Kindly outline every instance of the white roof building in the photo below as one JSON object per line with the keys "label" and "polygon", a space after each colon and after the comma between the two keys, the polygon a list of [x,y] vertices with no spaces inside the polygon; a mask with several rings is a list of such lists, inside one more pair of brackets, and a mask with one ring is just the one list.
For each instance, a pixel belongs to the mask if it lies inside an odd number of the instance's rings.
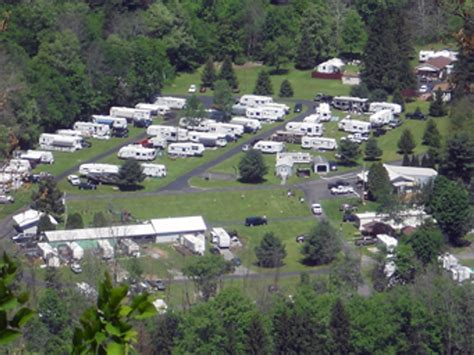
{"label": "white roof building", "polygon": [[334,73],[341,72],[343,67],[344,67],[344,63],[341,59],[337,58],[333,58],[329,60],[322,63],[318,64],[317,68],[316,68],[318,72],[323,73]]}
{"label": "white roof building", "polygon": [[379,241],[386,247],[387,251],[392,252],[394,251],[398,244],[398,240],[386,234],[379,234],[376,236]]}
{"label": "white roof building", "polygon": [[395,221],[386,214],[380,214],[376,212],[368,212],[355,214],[360,222],[359,230],[363,230],[365,225],[372,222],[381,222],[386,224],[390,226],[394,229],[399,230],[405,227],[409,226],[413,227],[417,227],[424,223],[425,219],[426,220],[432,217],[427,214],[421,209],[412,209],[403,211],[399,215],[399,221]]}
{"label": "white roof building", "polygon": [[[36,228],[38,224],[41,217],[45,213],[31,209],[29,209],[12,217],[17,227],[21,231],[31,233],[36,233]],[[49,216],[50,220],[52,224],[56,225],[59,223],[51,216]]]}

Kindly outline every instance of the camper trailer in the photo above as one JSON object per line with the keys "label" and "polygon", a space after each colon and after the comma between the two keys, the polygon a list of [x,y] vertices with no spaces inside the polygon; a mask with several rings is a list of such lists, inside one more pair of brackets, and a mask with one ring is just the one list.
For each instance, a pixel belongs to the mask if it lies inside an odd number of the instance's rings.
{"label": "camper trailer", "polygon": [[227,145],[226,134],[217,132],[212,133],[210,132],[205,132],[189,131],[188,136],[190,141],[196,143],[200,143],[207,147],[223,147]]}
{"label": "camper trailer", "polygon": [[167,145],[168,147],[168,142],[165,137],[159,136],[155,137],[152,137],[148,139],[149,148],[150,147],[162,149],[166,149]]}
{"label": "camper trailer", "polygon": [[327,122],[331,120],[332,115],[330,107],[331,106],[327,103],[320,103],[316,110],[317,115],[319,115],[320,121],[323,122]]}
{"label": "camper trailer", "polygon": [[244,117],[242,117],[236,116],[238,117],[233,117],[230,122],[231,124],[235,124],[244,126],[244,133],[254,133],[260,129],[261,129],[261,122],[256,119],[252,119]]}
{"label": "camper trailer", "polygon": [[366,98],[351,97],[343,96],[333,97],[332,106],[337,109],[344,111],[352,111],[363,112],[367,111],[368,107],[368,99]]}
{"label": "camper trailer", "polygon": [[287,131],[294,132],[301,132],[308,136],[322,136],[323,134],[323,125],[319,123],[297,122],[288,122],[285,127]]}
{"label": "camper trailer", "polygon": [[87,163],[85,164],[81,164],[79,167],[79,174],[84,176],[88,176],[100,174],[104,174],[117,175],[119,174],[120,166],[111,164],[93,163]]}
{"label": "camper trailer", "polygon": [[258,150],[259,150],[263,153],[268,153],[273,154],[278,153],[284,151],[285,147],[284,143],[282,142],[269,141],[265,141],[261,140],[263,141],[258,141],[253,147],[253,149]]}
{"label": "camper trailer", "polygon": [[153,161],[156,157],[156,150],[152,148],[145,148],[140,145],[128,145],[121,148],[118,153],[118,158],[123,159],[131,159],[143,161]]}
{"label": "camper trailer", "polygon": [[126,129],[128,125],[127,126],[127,122],[126,118],[120,117],[116,117],[104,115],[92,115],[93,121],[94,123],[99,124],[107,125],[111,128],[118,129]]}
{"label": "camper trailer", "polygon": [[3,170],[4,173],[19,174],[23,174],[30,173],[32,168],[31,165],[30,161],[25,159],[12,159],[8,161],[8,164]]}
{"label": "camper trailer", "polygon": [[217,122],[219,123],[214,123],[209,125],[209,132],[214,133],[222,133],[235,137],[240,137],[244,134],[244,129],[242,125],[227,123],[223,123]]}
{"label": "camper trailer", "polygon": [[306,136],[302,138],[301,147],[306,149],[323,150],[333,150],[337,148],[337,144],[336,139],[332,138],[320,137],[308,137]]}
{"label": "camper trailer", "polygon": [[276,131],[271,137],[272,142],[273,141],[280,142],[284,142],[292,144],[300,144],[302,140],[302,138],[305,134],[301,132],[293,132],[281,130]]}
{"label": "camper trailer", "polygon": [[65,135],[44,133],[40,135],[39,142],[41,149],[51,150],[66,151],[73,152],[79,150],[83,148],[85,144],[83,138],[79,136],[71,136]]}
{"label": "camper trailer", "polygon": [[205,148],[203,144],[199,143],[173,143],[168,146],[168,154],[172,155],[185,156],[202,156],[205,150]]}
{"label": "camper trailer", "polygon": [[376,112],[370,116],[370,122],[374,127],[377,126],[382,126],[387,124],[391,121],[392,121],[394,117],[394,113],[389,109],[385,109]]}
{"label": "camper trailer", "polygon": [[231,111],[232,115],[241,116],[245,116],[246,114],[247,106],[245,106],[239,103],[232,105],[232,109]]}
{"label": "camper trailer", "polygon": [[139,257],[140,257],[140,248],[138,244],[134,241],[132,239],[124,238],[120,240],[120,243],[124,251],[128,256]]}
{"label": "camper trailer", "polygon": [[402,106],[398,104],[394,103],[382,102],[371,102],[369,106],[369,112],[375,113],[380,111],[383,110],[390,110],[393,114],[397,115],[401,114],[402,110]]}
{"label": "camper trailer", "polygon": [[81,132],[83,137],[91,137],[99,139],[110,139],[111,130],[109,126],[105,124],[102,124],[90,122],[74,122],[73,130]]}
{"label": "camper trailer", "polygon": [[258,107],[251,107],[247,108],[246,113],[246,117],[249,118],[257,119],[261,121],[280,121],[284,119],[285,113],[283,109],[279,108],[271,107],[262,106]]}
{"label": "camper trailer", "polygon": [[58,129],[55,133],[58,135],[68,136],[77,137],[82,137],[82,133],[79,131],[74,130],[70,129]]}
{"label": "camper trailer", "polygon": [[369,122],[362,121],[358,120],[346,119],[342,119],[338,124],[339,131],[340,130],[342,130],[349,133],[357,133],[368,134],[370,131],[371,127],[371,123]]}
{"label": "camper trailer", "polygon": [[208,132],[210,129],[209,125],[217,123],[215,122],[217,121],[210,119],[203,118],[201,119],[190,119],[186,117],[182,117],[179,122],[179,126],[185,128],[189,130],[204,132]]}
{"label": "camper trailer", "polygon": [[289,114],[290,112],[290,107],[288,105],[280,103],[273,102],[265,104],[266,107],[270,107],[282,109],[285,113],[285,114]]}
{"label": "camper trailer", "polygon": [[149,110],[153,116],[163,116],[169,112],[170,112],[170,107],[166,105],[160,104],[159,104],[138,103],[135,107],[136,109],[140,109]]}
{"label": "camper trailer", "polygon": [[183,109],[186,103],[186,99],[182,98],[171,97],[167,97],[163,96],[164,97],[159,97],[155,100],[154,104],[167,106],[171,109],[174,109],[179,110]]}
{"label": "camper trailer", "polygon": [[318,114],[311,114],[311,115],[304,117],[303,122],[310,123],[319,123],[321,120],[321,116]]}
{"label": "camper trailer", "polygon": [[222,228],[213,228],[210,233],[211,234],[212,242],[218,246],[220,248],[230,248],[230,245],[231,239],[228,233]]}
{"label": "camper trailer", "polygon": [[108,259],[112,259],[114,256],[114,249],[108,240],[99,240],[98,239],[97,244],[102,254],[103,259],[108,260]]}
{"label": "camper trailer", "polygon": [[134,108],[124,107],[118,107],[114,106],[109,109],[109,115],[115,117],[117,117],[126,118],[128,122],[131,122],[134,118],[135,110]]}
{"label": "camper trailer", "polygon": [[152,125],[147,128],[147,135],[164,138],[169,142],[180,142],[188,140],[188,131],[185,129],[173,126],[159,125]]}
{"label": "camper trailer", "polygon": [[143,170],[143,174],[146,176],[151,177],[166,177],[167,173],[167,170],[165,165],[159,164],[146,163],[142,163],[141,166]]}
{"label": "camper trailer", "polygon": [[53,164],[54,162],[54,157],[52,153],[52,152],[45,151],[31,150],[27,150],[26,152],[22,152],[19,156],[21,159],[25,159],[38,164],[38,163],[47,164]]}
{"label": "camper trailer", "polygon": [[272,97],[267,96],[253,95],[243,95],[240,99],[239,101],[240,105],[247,107],[256,107],[263,106],[267,104],[273,103],[273,101]]}
{"label": "camper trailer", "polygon": [[205,236],[202,234],[182,234],[184,235],[180,235],[179,240],[181,245],[182,245],[188,249],[192,252],[199,255],[204,255],[205,251]]}

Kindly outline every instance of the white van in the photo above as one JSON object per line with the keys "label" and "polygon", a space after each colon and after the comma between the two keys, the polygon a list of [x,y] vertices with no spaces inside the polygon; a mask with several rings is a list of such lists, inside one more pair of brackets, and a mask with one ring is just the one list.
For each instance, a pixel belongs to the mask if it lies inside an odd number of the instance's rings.
{"label": "white van", "polygon": [[265,141],[261,140],[263,141],[258,141],[253,147],[253,149],[259,150],[263,153],[268,153],[273,154],[283,152],[285,148],[285,144],[282,142],[269,141]]}
{"label": "white van", "polygon": [[199,143],[171,143],[168,147],[168,154],[172,155],[185,156],[202,156],[205,150],[205,148],[203,144]]}

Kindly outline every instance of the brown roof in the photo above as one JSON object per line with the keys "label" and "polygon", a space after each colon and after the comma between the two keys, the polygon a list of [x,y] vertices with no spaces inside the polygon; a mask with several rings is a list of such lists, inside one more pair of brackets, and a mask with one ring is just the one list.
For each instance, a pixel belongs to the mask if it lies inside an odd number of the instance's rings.
{"label": "brown roof", "polygon": [[432,58],[426,61],[425,64],[427,64],[437,68],[441,70],[451,63],[453,61],[449,58],[445,57],[434,57],[436,58]]}

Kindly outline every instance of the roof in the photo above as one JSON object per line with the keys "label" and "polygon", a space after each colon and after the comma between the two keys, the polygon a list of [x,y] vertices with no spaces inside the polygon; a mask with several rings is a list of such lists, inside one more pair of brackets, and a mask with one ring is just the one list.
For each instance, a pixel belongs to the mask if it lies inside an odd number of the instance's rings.
{"label": "roof", "polygon": [[435,57],[428,59],[425,63],[418,66],[417,69],[424,66],[428,65],[438,69],[438,70],[442,70],[444,68],[452,62],[452,59],[451,59],[447,57],[439,56],[441,57]]}
{"label": "roof", "polygon": [[327,65],[331,65],[340,68],[344,66],[344,62],[341,59],[337,58],[333,58],[331,59],[326,61],[318,64],[318,68],[320,66]]}
{"label": "roof", "polygon": [[12,217],[14,221],[20,228],[27,225],[38,222],[42,214],[43,213],[32,209],[30,209],[23,212]]}
{"label": "roof", "polygon": [[317,156],[313,158],[313,163],[316,164],[329,164],[328,160],[324,157],[320,156]]}
{"label": "roof", "polygon": [[[415,167],[399,166],[393,165],[383,164],[389,176],[390,181],[393,182],[397,180],[403,180],[411,182],[415,182],[421,178],[431,178],[437,176],[438,174],[436,170],[429,168]],[[357,175],[359,178],[365,181],[367,180],[368,172],[369,171],[365,171]]]}
{"label": "roof", "polygon": [[292,167],[294,164],[294,160],[289,157],[282,157],[284,158],[277,159],[276,163],[276,167],[281,166],[288,166]]}
{"label": "roof", "polygon": [[394,247],[398,245],[398,240],[388,235],[384,234],[378,234],[376,237],[384,244],[388,247],[390,246],[394,246]]}
{"label": "roof", "polygon": [[156,234],[174,234],[181,233],[198,232],[205,231],[207,227],[202,217],[203,216],[192,216],[188,217],[169,218],[161,219],[152,219],[150,222],[154,229]]}

